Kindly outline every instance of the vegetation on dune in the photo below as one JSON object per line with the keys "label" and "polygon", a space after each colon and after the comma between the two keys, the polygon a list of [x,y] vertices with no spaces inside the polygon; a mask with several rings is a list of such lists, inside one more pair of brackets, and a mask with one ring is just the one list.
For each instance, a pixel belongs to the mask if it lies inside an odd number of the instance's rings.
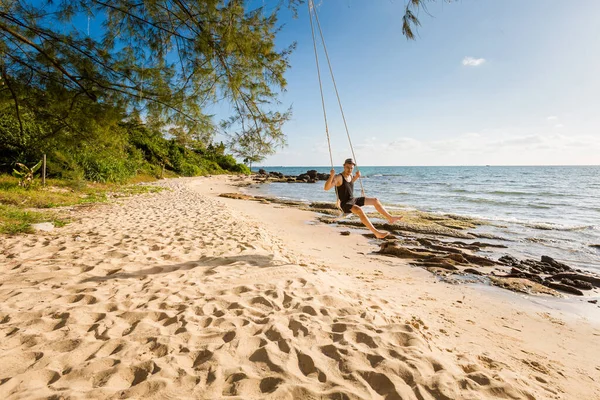
{"label": "vegetation on dune", "polygon": [[50,222],[57,227],[63,226],[71,220],[68,210],[78,206],[83,206],[87,204],[105,202],[111,199],[133,195],[161,191],[163,187],[135,184],[145,180],[152,180],[150,176],[138,175],[135,179],[124,184],[108,183],[97,183],[81,180],[47,179],[46,186],[42,186],[39,179],[34,179],[28,189],[19,184],[19,179],[4,174],[0,179],[0,233],[8,234],[33,233],[32,224],[43,222]]}

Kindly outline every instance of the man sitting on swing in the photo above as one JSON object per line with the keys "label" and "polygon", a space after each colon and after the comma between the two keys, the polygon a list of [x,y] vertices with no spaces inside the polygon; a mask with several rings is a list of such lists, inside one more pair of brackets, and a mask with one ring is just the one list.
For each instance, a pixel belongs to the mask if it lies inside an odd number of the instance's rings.
{"label": "man sitting on swing", "polygon": [[371,205],[375,207],[378,212],[385,216],[390,224],[394,223],[403,217],[394,217],[387,212],[383,207],[381,203],[377,198],[359,197],[353,197],[354,183],[361,175],[359,170],[353,176],[352,174],[355,164],[352,158],[345,159],[343,167],[344,171],[340,174],[336,176],[334,168],[330,171],[330,176],[326,182],[324,188],[327,191],[333,187],[337,187],[338,197],[340,202],[340,206],[344,213],[353,213],[359,216],[361,221],[377,238],[382,239],[389,235],[389,232],[380,231],[376,229],[367,217],[361,207],[365,205]]}

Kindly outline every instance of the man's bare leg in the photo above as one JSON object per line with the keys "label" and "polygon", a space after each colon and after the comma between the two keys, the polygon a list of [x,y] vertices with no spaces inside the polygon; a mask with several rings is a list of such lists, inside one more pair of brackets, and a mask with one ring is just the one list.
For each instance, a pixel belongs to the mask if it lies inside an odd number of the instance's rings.
{"label": "man's bare leg", "polygon": [[365,214],[363,210],[359,207],[357,206],[353,206],[351,210],[354,214],[358,215],[361,221],[377,238],[382,239],[389,235],[389,232],[383,232],[376,229]]}
{"label": "man's bare leg", "polygon": [[385,217],[391,225],[392,224],[403,218],[402,216],[396,217],[393,216],[386,211],[383,207],[380,201],[376,198],[365,198],[365,205],[371,205],[375,207],[378,212],[385,216]]}

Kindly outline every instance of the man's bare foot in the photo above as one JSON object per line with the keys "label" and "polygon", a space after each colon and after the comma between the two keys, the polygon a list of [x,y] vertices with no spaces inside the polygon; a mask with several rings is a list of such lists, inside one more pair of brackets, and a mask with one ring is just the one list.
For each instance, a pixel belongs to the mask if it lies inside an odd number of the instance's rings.
{"label": "man's bare foot", "polygon": [[389,219],[388,220],[389,223],[392,224],[402,219],[403,217],[404,216],[399,216],[397,217],[393,217]]}
{"label": "man's bare foot", "polygon": [[385,232],[377,231],[379,232],[374,232],[374,234],[378,239],[382,239],[388,236],[389,234],[389,232]]}

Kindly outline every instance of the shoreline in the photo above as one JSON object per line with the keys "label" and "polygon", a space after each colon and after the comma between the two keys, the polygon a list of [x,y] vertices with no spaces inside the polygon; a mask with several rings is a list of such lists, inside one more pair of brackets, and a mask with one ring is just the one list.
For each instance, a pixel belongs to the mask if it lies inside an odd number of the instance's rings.
{"label": "shoreline", "polygon": [[339,235],[340,228],[313,222],[315,213],[278,205],[224,198],[218,194],[234,191],[238,177],[220,176],[162,181],[170,190],[123,200],[79,212],[74,222],[66,227],[17,239],[9,238],[2,244],[0,286],[0,363],[5,367],[0,376],[0,396],[8,399],[59,396],[78,398],[264,398],[290,399],[299,398],[359,399],[378,398],[495,398],[578,399],[600,397],[600,326],[580,317],[572,320],[561,312],[518,306],[511,292],[504,300],[473,287],[443,283],[430,273],[403,260],[374,253],[378,244],[360,234]]}
{"label": "shoreline", "polygon": [[[451,285],[468,287],[489,293],[494,297],[505,300],[519,303],[522,307],[539,312],[559,313],[563,317],[573,322],[583,318],[593,324],[600,326],[600,305],[588,303],[591,300],[600,300],[598,289],[587,293],[585,297],[570,295],[561,292],[551,295],[540,293],[527,293],[509,288],[502,288],[489,282],[474,281],[467,278],[462,281],[449,279],[442,275],[438,277],[439,281]],[[308,206],[312,202],[302,200],[273,198],[268,201],[259,201],[264,204],[276,207],[282,206],[300,209],[309,214],[305,217],[312,223],[321,219],[320,213],[325,210],[311,210],[307,207],[298,207],[298,201]],[[332,230],[338,234],[342,231],[349,231],[353,234],[370,237],[367,229],[359,223],[348,225],[332,224]],[[233,186],[239,193],[252,196],[245,180],[241,180]],[[412,210],[399,208],[403,211],[414,211],[418,213],[430,214],[416,209]],[[471,221],[477,221],[477,218],[458,216],[460,220],[464,218]],[[378,245],[378,241],[371,238],[374,250]],[[371,213],[370,218],[374,221],[378,213]],[[454,216],[451,214],[443,214],[443,216]],[[247,198],[237,200],[252,200]]]}
{"label": "shoreline", "polygon": [[[474,283],[495,285],[517,292],[534,295],[549,294],[556,297],[570,297],[574,294],[573,303],[581,302],[597,303],[600,298],[600,275],[593,269],[577,269],[544,255],[538,260],[515,258],[514,255],[522,255],[514,247],[514,240],[492,233],[485,227],[494,225],[492,221],[448,213],[444,214],[405,209],[387,209],[393,214],[405,217],[397,224],[392,226],[383,221],[378,213],[369,211],[373,207],[366,207],[367,214],[378,229],[385,229],[400,239],[386,247],[382,246],[380,251],[392,256],[412,259],[414,265],[420,265],[434,274]],[[263,202],[270,202],[312,211],[316,213],[318,221],[355,229],[365,228],[355,216],[349,216],[339,220],[332,221],[329,215],[336,215],[331,203],[311,202],[266,196],[255,196],[249,193],[257,193],[256,180],[264,177],[253,177],[238,184],[244,196],[232,195],[232,197]]]}
{"label": "shoreline", "polygon": [[[429,171],[423,168],[409,169],[401,167],[364,167],[364,186],[371,195],[376,195],[386,206],[397,205],[404,208],[408,207],[443,215],[448,213],[486,220],[489,225],[481,230],[516,241],[510,246],[517,258],[536,258],[546,255],[576,268],[600,273],[600,253],[594,245],[600,243],[599,210],[594,198],[598,198],[597,167],[581,168],[558,180],[559,171],[540,167],[520,172],[501,169],[493,173],[477,167],[437,167]],[[258,175],[256,181],[272,183],[257,190],[260,195],[307,199],[311,201],[332,201],[331,194],[315,188],[305,177],[312,171],[311,177],[319,178],[324,169],[310,167],[314,170],[294,168],[269,169],[268,175]],[[283,184],[291,180],[294,184]]]}

